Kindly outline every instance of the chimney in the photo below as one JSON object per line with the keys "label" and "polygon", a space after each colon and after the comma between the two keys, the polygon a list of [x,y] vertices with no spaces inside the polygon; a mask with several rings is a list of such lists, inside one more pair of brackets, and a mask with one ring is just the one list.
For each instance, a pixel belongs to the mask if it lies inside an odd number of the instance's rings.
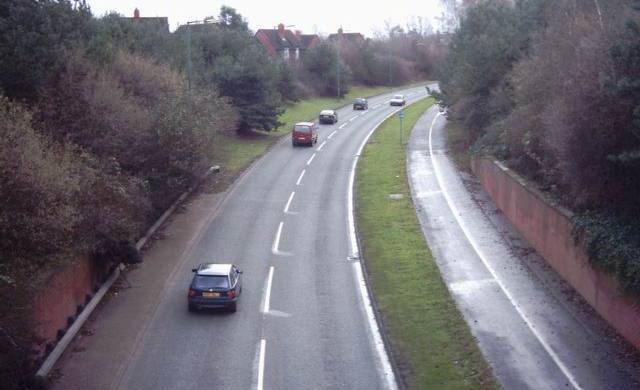
{"label": "chimney", "polygon": [[134,14],[133,18],[135,19],[139,19],[140,17],[140,12],[138,8],[136,8],[135,7]]}
{"label": "chimney", "polygon": [[284,24],[282,23],[281,22],[278,26],[278,35],[282,38],[284,38],[285,28]]}
{"label": "chimney", "polygon": [[302,33],[300,30],[295,30],[295,33],[296,37],[300,38],[300,37]]}
{"label": "chimney", "polygon": [[341,37],[343,34],[343,30],[341,26],[338,30],[338,33]]}

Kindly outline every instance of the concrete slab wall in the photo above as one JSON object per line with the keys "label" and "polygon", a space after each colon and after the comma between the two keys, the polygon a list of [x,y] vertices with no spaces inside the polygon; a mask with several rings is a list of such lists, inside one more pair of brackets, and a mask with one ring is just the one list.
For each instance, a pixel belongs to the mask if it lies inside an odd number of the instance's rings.
{"label": "concrete slab wall", "polygon": [[515,173],[496,161],[488,159],[477,159],[472,162],[472,169],[497,206],[539,254],[608,322],[622,335],[637,348],[640,349],[640,308],[636,303],[640,297],[632,297],[624,296],[618,291],[616,282],[611,276],[591,266],[585,249],[581,244],[576,245],[572,236],[571,212],[553,203]]}

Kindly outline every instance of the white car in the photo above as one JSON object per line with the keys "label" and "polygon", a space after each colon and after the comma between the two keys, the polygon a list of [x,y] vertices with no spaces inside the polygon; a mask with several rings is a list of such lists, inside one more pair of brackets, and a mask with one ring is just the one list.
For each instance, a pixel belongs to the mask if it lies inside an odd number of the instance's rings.
{"label": "white car", "polygon": [[407,103],[406,102],[404,95],[398,94],[399,95],[394,95],[392,99],[390,101],[390,105],[393,106],[403,106]]}
{"label": "white car", "polygon": [[326,123],[334,124],[338,122],[338,115],[336,111],[332,110],[322,110],[320,113],[319,118],[319,124]]}

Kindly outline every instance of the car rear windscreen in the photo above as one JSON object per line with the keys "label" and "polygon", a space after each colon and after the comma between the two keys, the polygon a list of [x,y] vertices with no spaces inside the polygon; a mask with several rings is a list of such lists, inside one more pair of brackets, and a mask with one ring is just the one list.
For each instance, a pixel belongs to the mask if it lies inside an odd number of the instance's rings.
{"label": "car rear windscreen", "polygon": [[221,288],[229,288],[229,281],[227,276],[223,275],[213,275],[209,276],[201,275],[197,275],[195,279],[194,287],[198,289]]}
{"label": "car rear windscreen", "polygon": [[310,131],[310,127],[308,126],[297,125],[294,127],[294,131],[296,132],[303,133],[309,133]]}

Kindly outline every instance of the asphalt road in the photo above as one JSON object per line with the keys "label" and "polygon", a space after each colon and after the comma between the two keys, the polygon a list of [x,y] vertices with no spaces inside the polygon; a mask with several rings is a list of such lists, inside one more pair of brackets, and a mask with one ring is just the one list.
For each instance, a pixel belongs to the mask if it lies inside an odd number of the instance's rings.
{"label": "asphalt road", "polygon": [[[398,107],[389,107],[389,94],[370,99],[368,111],[353,111],[350,106],[339,110],[339,122],[334,125],[320,125],[318,143],[312,147],[292,147],[289,137],[277,144],[243,176],[169,276],[153,301],[143,324],[132,324],[134,336],[129,344],[117,348],[108,346],[109,329],[103,327],[93,338],[105,340],[100,344],[97,340],[83,356],[69,357],[58,367],[62,376],[57,388],[132,389],[368,389],[395,388],[395,382],[371,311],[354,245],[348,217],[350,180],[356,154],[370,131]],[[192,275],[191,268],[199,262],[234,262],[244,271],[243,290],[236,313],[207,312],[191,313],[187,310],[186,293]],[[424,86],[403,91],[410,102],[426,95]],[[99,345],[103,346],[106,374],[101,374]],[[119,363],[109,366],[106,360],[111,352],[118,357]],[[146,289],[143,282],[135,288]]]}
{"label": "asphalt road", "polygon": [[448,286],[499,381],[505,389],[638,389],[640,372],[636,363],[625,358],[625,347],[613,341],[610,330],[572,291],[523,241],[474,181],[458,171],[449,156],[443,131],[445,120],[434,106],[418,121],[413,131],[408,148],[408,172],[414,201],[422,227]]}

